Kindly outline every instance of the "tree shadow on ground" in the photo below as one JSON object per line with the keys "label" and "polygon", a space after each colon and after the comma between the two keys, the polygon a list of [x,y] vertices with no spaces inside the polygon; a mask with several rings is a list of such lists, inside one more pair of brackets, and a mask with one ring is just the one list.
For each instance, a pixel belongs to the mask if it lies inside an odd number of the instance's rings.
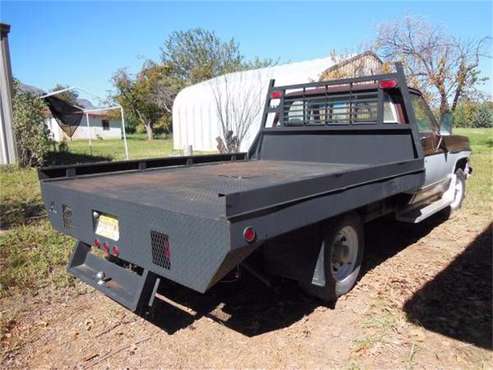
{"label": "tree shadow on ground", "polygon": [[66,151],[62,151],[58,152],[54,151],[49,153],[45,161],[46,166],[61,165],[69,165],[74,164],[96,162],[109,161],[113,160],[111,156],[99,156],[84,154],[77,153],[73,153]]}
{"label": "tree shadow on ground", "polygon": [[[158,291],[159,295],[165,298],[156,300],[151,314],[144,318],[170,334],[187,327],[193,330],[195,320],[206,317],[247,336],[251,337],[290,326],[310,313],[323,303],[305,295],[295,282],[282,279],[272,279],[272,289],[247,273],[243,273],[241,279],[234,283],[219,283],[203,295],[168,281],[162,283]],[[367,242],[366,261],[363,270],[363,275],[429,233],[435,227],[447,219],[447,214],[441,213],[418,225],[410,225],[397,222],[391,217],[377,220],[366,225]]]}
{"label": "tree shadow on ground", "polygon": [[0,229],[7,229],[16,225],[28,224],[33,221],[46,216],[46,212],[42,203],[34,201],[10,200],[4,200],[0,205]]}
{"label": "tree shadow on ground", "polygon": [[493,313],[492,286],[493,275],[492,270],[492,240],[493,224],[490,224],[463,252],[431,281],[426,284],[405,303],[404,307],[408,320],[440,334],[487,349],[493,349],[493,326],[492,317]]}

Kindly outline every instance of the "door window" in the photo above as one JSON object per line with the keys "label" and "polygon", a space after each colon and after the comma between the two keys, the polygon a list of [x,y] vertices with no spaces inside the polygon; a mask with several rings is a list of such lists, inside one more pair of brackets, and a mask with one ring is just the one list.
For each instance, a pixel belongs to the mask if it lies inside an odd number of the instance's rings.
{"label": "door window", "polygon": [[411,100],[415,115],[418,132],[422,133],[426,133],[433,132],[435,127],[435,122],[431,112],[428,107],[426,103],[422,97],[415,94],[411,94]]}

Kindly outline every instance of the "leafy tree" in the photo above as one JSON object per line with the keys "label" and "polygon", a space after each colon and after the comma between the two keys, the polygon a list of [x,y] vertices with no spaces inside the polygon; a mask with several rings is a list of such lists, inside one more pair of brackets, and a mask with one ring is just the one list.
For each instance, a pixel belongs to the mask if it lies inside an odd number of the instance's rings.
{"label": "leafy tree", "polygon": [[480,77],[479,60],[484,54],[487,44],[491,39],[487,38],[465,41],[449,35],[439,26],[433,25],[419,18],[413,17],[407,17],[402,20],[384,24],[379,28],[376,43],[376,48],[385,60],[402,61],[412,84],[419,88],[429,97],[439,96],[437,100],[432,102],[438,106],[441,114],[451,111],[455,111],[461,99],[477,95],[477,88],[485,79]]}
{"label": "leafy tree", "polygon": [[476,128],[488,128],[493,127],[493,112],[491,106],[490,107],[486,101],[478,106],[478,108],[475,113],[472,123],[472,126]]}
{"label": "leafy tree", "polygon": [[[178,91],[184,87],[206,80],[223,75],[218,84],[227,84],[230,79],[229,73],[265,67],[275,64],[274,60],[255,58],[249,61],[241,54],[238,43],[233,39],[226,41],[221,40],[214,32],[198,28],[189,30],[173,32],[165,42],[162,48],[161,61],[167,72],[166,78],[161,80],[163,92],[154,95],[158,102],[167,102],[166,111],[171,114],[172,102]],[[258,85],[253,88],[246,88],[242,92],[244,98],[241,103],[239,98],[233,99],[229,91],[222,91],[215,85],[213,91],[223,138],[219,138],[225,151],[237,151],[261,104],[261,99],[256,99],[259,92]]]}
{"label": "leafy tree", "polygon": [[454,127],[472,127],[474,118],[477,110],[478,104],[468,99],[465,99],[459,103],[456,108],[453,114],[454,120]]}
{"label": "leafy tree", "polygon": [[188,85],[193,84],[225,74],[243,70],[261,68],[277,63],[271,59],[262,59],[257,57],[252,60],[247,60],[240,52],[239,44],[233,39],[226,41],[221,40],[213,31],[209,31],[201,28],[195,28],[185,31],[175,31],[168,38],[161,49],[161,62],[169,68],[170,76],[180,83],[182,88]]}
{"label": "leafy tree", "polygon": [[19,87],[19,83],[15,80],[14,84],[13,105],[13,116],[14,120],[13,125],[15,132],[16,142],[20,165],[29,167],[42,165],[50,149],[51,141],[49,138],[49,131],[45,123],[45,115],[47,108],[42,99],[37,98],[36,96],[29,92],[22,91]]}
{"label": "leafy tree", "polygon": [[172,69],[173,75],[176,79],[184,84],[192,84],[200,82],[222,74],[239,70],[242,66],[243,57],[240,53],[238,44],[232,39],[225,42],[221,40],[214,32],[199,28],[195,28],[187,31],[176,31],[171,34],[165,42],[161,50],[161,60],[163,64],[169,65]]}
{"label": "leafy tree", "polygon": [[140,72],[134,76],[123,70],[119,70],[113,77],[113,83],[116,88],[117,92],[113,99],[123,106],[130,122],[138,122],[138,126],[144,127],[147,133],[148,139],[151,139],[155,128],[164,133],[171,132],[171,119],[173,102],[178,92],[185,87],[217,76],[241,70],[259,68],[274,64],[273,60],[256,58],[250,61],[245,59],[240,53],[238,44],[232,39],[224,42],[213,32],[198,28],[185,31],[175,31],[166,40],[162,48],[161,62],[157,63],[149,60],[145,62]]}
{"label": "leafy tree", "polygon": [[[79,96],[77,92],[73,90],[69,90],[65,91],[55,95],[57,97],[65,101],[70,104],[75,105],[77,105],[77,100]],[[52,92],[62,90],[68,88],[69,86],[58,84],[56,84],[54,88],[51,90]]]}
{"label": "leafy tree", "polygon": [[170,77],[170,68],[167,64],[160,65],[147,60],[142,69],[137,75],[133,76],[123,69],[119,70],[113,77],[113,83],[117,90],[117,94],[113,98],[122,106],[129,117],[129,120],[137,122],[145,128],[148,140],[152,140],[154,127],[157,123],[161,132],[169,132],[171,127],[170,120],[163,117],[171,115],[173,101],[180,85],[174,78]]}
{"label": "leafy tree", "polygon": [[467,127],[478,128],[493,127],[493,103],[486,101],[480,102],[469,100],[464,100],[459,103],[454,113],[454,127]]}

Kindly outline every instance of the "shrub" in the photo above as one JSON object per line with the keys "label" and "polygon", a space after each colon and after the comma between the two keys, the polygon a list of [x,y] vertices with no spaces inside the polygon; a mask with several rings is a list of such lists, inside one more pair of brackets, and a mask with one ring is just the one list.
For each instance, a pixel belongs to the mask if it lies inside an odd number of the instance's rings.
{"label": "shrub", "polygon": [[454,115],[454,126],[463,128],[472,127],[473,120],[475,113],[477,109],[477,105],[473,102],[466,100],[467,101],[460,102],[455,110]]}
{"label": "shrub", "polygon": [[479,128],[488,128],[493,127],[493,113],[491,109],[489,108],[487,103],[483,103],[478,106],[478,108],[473,117],[472,123],[472,127]]}
{"label": "shrub", "polygon": [[19,87],[18,83],[14,83],[13,108],[13,113],[16,142],[20,165],[28,167],[42,165],[50,149],[51,142],[48,129],[45,123],[45,111],[46,107],[42,99],[37,98],[36,96],[29,92],[22,91]]}

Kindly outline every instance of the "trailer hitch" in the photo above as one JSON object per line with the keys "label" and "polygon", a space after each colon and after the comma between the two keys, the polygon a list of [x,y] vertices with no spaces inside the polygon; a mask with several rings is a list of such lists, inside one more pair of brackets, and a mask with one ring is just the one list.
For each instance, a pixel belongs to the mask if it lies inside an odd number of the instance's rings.
{"label": "trailer hitch", "polygon": [[83,242],[77,241],[69,263],[68,272],[106,295],[118,303],[139,314],[147,312],[152,305],[160,282],[160,278],[156,274],[144,269],[139,273],[118,265],[106,259],[97,256],[91,252],[91,247]]}

